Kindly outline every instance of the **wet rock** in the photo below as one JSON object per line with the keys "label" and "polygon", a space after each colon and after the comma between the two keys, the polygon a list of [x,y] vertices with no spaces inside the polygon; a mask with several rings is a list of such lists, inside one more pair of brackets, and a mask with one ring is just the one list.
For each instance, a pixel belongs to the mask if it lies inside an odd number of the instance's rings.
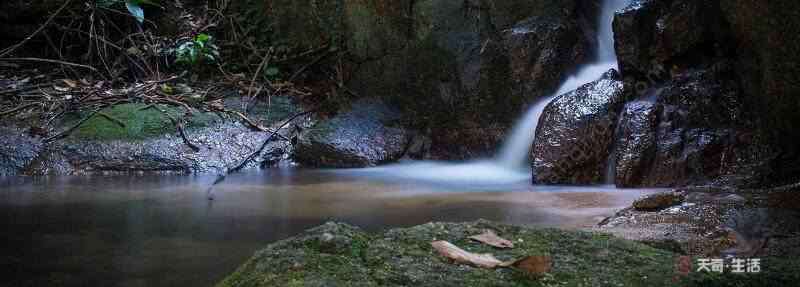
{"label": "wet rock", "polygon": [[735,186],[756,182],[761,168],[774,150],[765,142],[763,133],[756,127],[757,116],[745,106],[745,96],[734,81],[731,62],[721,61],[709,67],[686,70],[676,74],[668,80],[651,89],[638,100],[630,102],[624,110],[616,138],[617,163],[615,184],[626,187],[649,186],[678,186],[714,184]]}
{"label": "wet rock", "polygon": [[557,97],[547,107],[541,117],[531,155],[533,160],[532,165],[534,182],[545,184],[587,184],[601,182],[609,154],[617,118],[617,113],[622,106],[622,82],[617,71],[611,70],[603,75],[601,79],[583,86],[577,90]]}
{"label": "wet rock", "polygon": [[[256,131],[239,122],[220,118],[213,114],[194,110],[193,115],[184,125],[187,138],[199,148],[196,152],[186,144],[170,120],[158,111],[152,109],[143,111],[139,105],[119,105],[105,111],[109,116],[120,121],[124,126],[103,117],[95,117],[87,121],[65,138],[40,147],[36,144],[20,145],[32,149],[41,149],[19,169],[21,174],[32,175],[99,174],[114,173],[220,173],[239,164],[260,146],[271,133]],[[282,136],[274,138],[259,155],[245,165],[244,170],[275,166],[280,162],[286,160],[292,149],[291,143],[287,139],[294,131],[290,128],[284,128],[278,133]],[[273,130],[286,118],[298,112],[299,108],[283,97],[276,96],[271,107],[258,106],[250,109],[251,117]],[[310,119],[301,117],[288,126],[307,127]],[[74,121],[67,119],[61,125],[61,130],[73,125]],[[163,107],[169,114],[176,111]],[[241,106],[227,106],[232,110]],[[239,101],[233,101],[232,105],[239,105]]]}
{"label": "wet rock", "polygon": [[636,210],[648,211],[664,209],[668,207],[680,204],[684,201],[685,197],[683,193],[672,191],[667,192],[661,192],[649,195],[634,201],[633,206]]}
{"label": "wet rock", "polygon": [[11,127],[0,127],[0,176],[11,176],[19,174],[41,151],[43,147],[40,139],[29,136],[23,131],[19,129]]}
{"label": "wet rock", "polygon": [[617,131],[615,147],[616,151],[616,164],[615,183],[621,187],[639,186],[653,161],[656,145],[656,135],[658,120],[658,105],[648,101],[635,101],[627,104],[623,110]]}
{"label": "wet rock", "polygon": [[402,156],[408,144],[409,135],[404,129],[390,126],[399,118],[399,114],[382,103],[377,101],[360,101],[353,104],[351,109],[328,120],[324,120],[312,127],[300,137],[294,153],[295,160],[302,164],[319,167],[364,167],[397,160]]}
{"label": "wet rock", "polygon": [[[794,123],[798,121],[797,98],[788,96],[798,93],[797,85],[787,84],[798,81],[798,73],[790,72],[800,59],[800,51],[792,44],[798,37],[796,29],[800,24],[796,17],[789,16],[787,11],[796,11],[798,4],[791,2],[766,3],[755,1],[662,1],[638,0],[617,14],[614,24],[616,47],[621,73],[625,79],[626,97],[631,100],[647,97],[649,92],[664,87],[666,94],[656,97],[661,108],[659,115],[656,166],[640,185],[671,186],[693,184],[751,185],[761,180],[768,184],[795,182],[798,169],[800,129]],[[638,180],[623,180],[622,185],[637,185]]]}

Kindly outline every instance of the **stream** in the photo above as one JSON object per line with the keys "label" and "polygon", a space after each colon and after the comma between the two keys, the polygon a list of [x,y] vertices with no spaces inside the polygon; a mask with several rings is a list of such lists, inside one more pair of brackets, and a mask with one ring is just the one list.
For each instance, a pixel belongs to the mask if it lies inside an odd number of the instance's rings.
{"label": "stream", "polygon": [[570,228],[590,227],[650,190],[619,190],[610,186],[580,187],[531,186],[528,179],[503,178],[492,183],[407,180],[390,167],[360,170],[324,170],[280,169],[233,175],[215,188],[216,200],[207,201],[205,191],[214,176],[98,176],[30,178],[20,177],[0,179],[0,221],[3,225],[1,267],[12,275],[11,286],[209,286],[222,279],[266,244],[288,237],[330,220],[342,221],[370,230],[411,226],[433,221],[467,221],[485,219],[518,224]]}

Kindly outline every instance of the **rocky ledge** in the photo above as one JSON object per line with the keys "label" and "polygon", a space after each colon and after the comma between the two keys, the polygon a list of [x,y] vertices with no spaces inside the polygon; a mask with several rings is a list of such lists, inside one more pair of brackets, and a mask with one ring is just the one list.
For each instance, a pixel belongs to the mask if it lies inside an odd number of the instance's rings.
{"label": "rocky ledge", "polygon": [[[52,131],[39,132],[31,119],[8,119],[0,124],[0,176],[27,175],[65,175],[127,173],[220,173],[238,165],[258,149],[272,133],[255,130],[232,116],[191,109],[192,116],[183,124],[184,129],[183,136],[169,118],[180,118],[185,111],[167,106],[158,106],[164,113],[143,104],[120,104],[106,109],[74,128],[63,139],[48,141],[54,135],[71,129],[86,113],[66,116],[55,124]],[[250,109],[250,116],[270,130],[275,130],[289,117],[300,112],[301,108],[285,97],[276,97],[270,106],[259,105]],[[256,168],[274,165],[290,156],[293,148],[289,139],[294,131],[285,127],[254,159],[245,163],[244,168]],[[298,117],[289,126],[308,126],[313,122],[309,117]],[[226,99],[225,105],[231,109],[239,108],[242,103],[236,96]]]}
{"label": "rocky ledge", "polygon": [[[790,271],[791,265],[780,264],[776,261],[765,265],[761,273],[754,275],[711,276],[704,273],[692,273],[686,277],[676,277],[675,265],[677,254],[635,242],[617,238],[605,233],[532,228],[497,223],[481,220],[467,223],[430,223],[414,227],[394,229],[377,233],[369,233],[345,224],[329,223],[309,230],[302,234],[268,245],[217,286],[498,286],[675,286],[706,286],[713,284],[720,286],[733,282],[773,282],[778,286],[799,278]],[[446,240],[472,253],[490,253],[502,261],[535,255],[551,256],[552,272],[536,278],[516,269],[485,269],[454,263],[440,256],[431,246],[431,241]],[[496,249],[468,240],[469,236],[482,233],[487,229],[493,230],[500,236],[514,242],[512,249]]]}

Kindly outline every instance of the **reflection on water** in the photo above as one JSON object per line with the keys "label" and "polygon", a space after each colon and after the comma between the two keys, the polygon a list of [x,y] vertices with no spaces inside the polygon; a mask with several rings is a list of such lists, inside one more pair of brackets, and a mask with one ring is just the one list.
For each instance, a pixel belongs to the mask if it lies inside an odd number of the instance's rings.
{"label": "reflection on water", "polygon": [[611,187],[551,187],[529,186],[527,179],[506,178],[505,183],[483,186],[478,183],[412,181],[380,169],[340,171],[276,170],[232,176],[215,188],[216,200],[206,201],[205,191],[215,177],[211,176],[125,176],[101,177],[0,178],[0,221],[4,225],[1,239],[0,268],[12,274],[9,286],[210,286],[231,272],[266,243],[282,239],[329,220],[343,221],[371,230],[420,224],[431,221],[466,221],[482,218],[513,223],[568,227],[588,226],[627,204],[646,190],[616,190]]}

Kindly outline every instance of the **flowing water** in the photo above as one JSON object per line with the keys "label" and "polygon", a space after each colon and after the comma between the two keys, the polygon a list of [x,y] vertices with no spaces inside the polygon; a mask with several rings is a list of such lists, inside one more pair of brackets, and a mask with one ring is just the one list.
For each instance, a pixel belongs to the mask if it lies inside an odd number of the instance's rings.
{"label": "flowing water", "polygon": [[0,179],[0,222],[4,226],[0,240],[0,263],[7,286],[210,286],[231,272],[267,243],[287,237],[330,220],[342,221],[370,230],[416,225],[432,221],[469,221],[481,218],[519,224],[576,228],[591,226],[650,190],[617,190],[611,187],[565,187],[531,186],[527,180],[489,185],[462,182],[454,183],[407,181],[373,171],[366,173],[337,170],[308,170],[276,169],[258,173],[232,175],[215,189],[217,200],[206,200],[205,189],[216,178],[212,176],[142,176],[16,178]]}
{"label": "flowing water", "polygon": [[[613,26],[614,12],[630,4],[630,0],[608,0],[603,1],[601,14],[599,18],[597,38],[598,48],[593,62],[578,68],[576,73],[568,77],[560,86],[556,92],[532,105],[515,126],[494,159],[463,163],[430,162],[403,164],[379,168],[378,172],[402,178],[444,182],[463,181],[478,181],[485,184],[502,184],[515,181],[524,178],[530,179],[530,171],[526,165],[533,142],[540,117],[550,102],[558,96],[575,90],[583,85],[599,79],[602,75],[610,69],[618,69],[617,60],[614,50]],[[614,166],[609,166],[610,171]]]}

